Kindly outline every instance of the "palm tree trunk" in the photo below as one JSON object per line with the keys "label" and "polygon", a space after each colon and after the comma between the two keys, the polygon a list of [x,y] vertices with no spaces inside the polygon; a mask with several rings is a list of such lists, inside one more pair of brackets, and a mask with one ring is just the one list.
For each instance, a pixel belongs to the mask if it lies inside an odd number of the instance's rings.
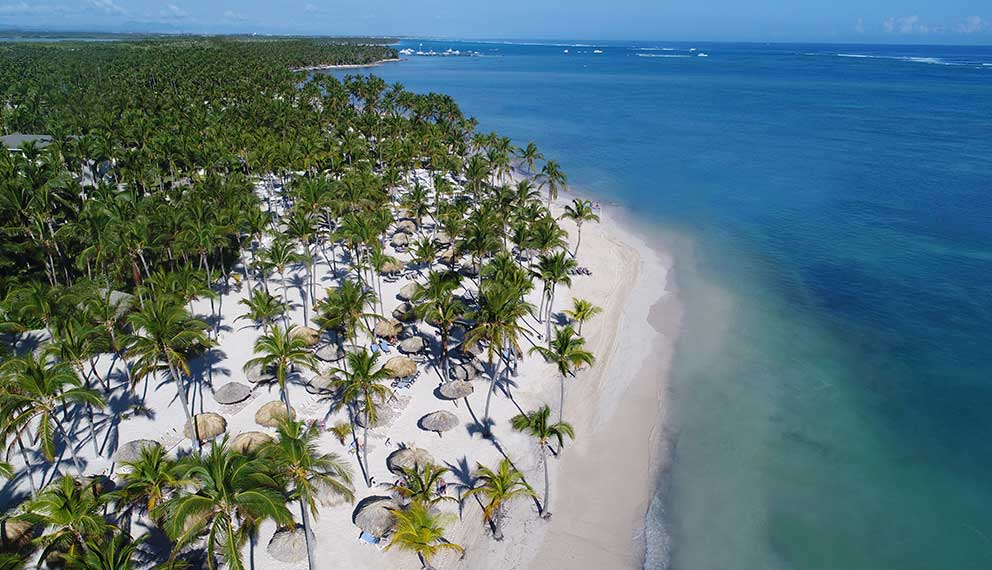
{"label": "palm tree trunk", "polygon": [[[487,395],[483,421],[483,426],[484,434],[487,436],[491,435],[490,425],[490,407],[491,401],[499,376],[499,370],[494,369],[494,365],[491,352],[489,358],[489,367],[492,373],[491,383]],[[503,362],[501,358],[499,362]]]}
{"label": "palm tree trunk", "polygon": [[315,570],[317,566],[314,559],[313,544],[311,538],[311,525],[309,511],[306,507],[302,496],[299,501],[303,523],[307,551],[308,565],[310,570]]}
{"label": "palm tree trunk", "polygon": [[362,450],[363,463],[366,467],[365,473],[366,483],[368,487],[371,487],[371,480],[368,473],[367,443],[368,439],[369,424],[370,422],[368,413],[366,412],[365,426],[363,429],[363,439]]}
{"label": "palm tree trunk", "polygon": [[177,391],[187,423],[193,436],[194,447],[199,453],[202,448],[196,423],[191,415],[186,387],[184,386],[182,377],[178,373],[173,364],[169,362],[169,370],[177,387]]}
{"label": "palm tree trunk", "polygon": [[550,495],[549,472],[547,457],[547,444],[544,440],[540,441],[541,458],[544,474],[544,484],[545,486],[543,508],[541,514],[542,518],[547,519],[551,518],[550,505]]}
{"label": "palm tree trunk", "polygon": [[576,246],[574,252],[572,256],[573,258],[577,258],[578,251],[581,244],[582,230],[582,224],[578,222],[577,227],[577,241]]}

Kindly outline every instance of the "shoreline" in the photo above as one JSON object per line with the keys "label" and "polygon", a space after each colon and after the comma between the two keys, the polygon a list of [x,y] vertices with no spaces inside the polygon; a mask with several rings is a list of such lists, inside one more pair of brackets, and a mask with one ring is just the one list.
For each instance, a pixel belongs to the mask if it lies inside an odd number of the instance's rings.
{"label": "shoreline", "polygon": [[300,67],[291,69],[292,72],[321,71],[326,70],[349,69],[356,69],[378,67],[384,64],[403,61],[403,58],[388,58],[365,64],[330,64],[310,66]]}

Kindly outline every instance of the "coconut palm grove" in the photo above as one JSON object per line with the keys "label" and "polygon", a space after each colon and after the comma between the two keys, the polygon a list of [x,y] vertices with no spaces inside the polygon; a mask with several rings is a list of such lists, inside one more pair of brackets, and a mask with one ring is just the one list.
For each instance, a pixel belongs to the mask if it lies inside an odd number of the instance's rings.
{"label": "coconut palm grove", "polygon": [[[576,299],[568,289],[587,274],[579,248],[582,230],[599,221],[598,208],[584,199],[559,207],[568,177],[532,143],[518,149],[507,137],[481,132],[448,95],[407,91],[361,69],[340,80],[320,68],[374,64],[399,57],[387,40],[220,37],[174,37],[0,44],[0,319],[0,435],[3,440],[0,535],[0,569],[333,568],[317,555],[337,540],[416,567],[456,565],[467,547],[452,538],[453,528],[471,524],[501,542],[509,506],[516,505],[537,524],[548,524],[552,466],[579,434],[569,422],[569,388],[595,361],[581,333],[595,328],[600,299]],[[529,382],[519,365],[535,358],[555,376],[554,398],[529,410],[517,406],[513,391]],[[467,430],[472,445],[497,457],[485,464],[405,443],[396,434],[427,434],[440,446]],[[314,525],[325,522],[348,532],[317,532]],[[419,407],[431,412],[406,420],[402,411]]]}

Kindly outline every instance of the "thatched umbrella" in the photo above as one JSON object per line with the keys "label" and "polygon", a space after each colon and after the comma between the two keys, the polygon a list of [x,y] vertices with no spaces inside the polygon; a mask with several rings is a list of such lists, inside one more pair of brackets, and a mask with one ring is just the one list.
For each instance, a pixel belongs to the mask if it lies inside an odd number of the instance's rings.
{"label": "thatched umbrella", "polygon": [[371,496],[360,502],[353,513],[353,521],[356,526],[373,537],[381,538],[391,530],[395,524],[396,520],[393,510],[397,510],[400,506],[398,502],[387,497],[379,496]]}
{"label": "thatched umbrella", "polygon": [[[195,415],[193,419],[196,423],[197,434],[202,442],[216,437],[222,434],[226,431],[226,419],[222,416],[213,412],[208,412]],[[192,439],[193,435],[190,430],[191,425],[187,423],[184,427],[183,433],[185,437]]]}
{"label": "thatched umbrella", "polygon": [[410,240],[409,235],[405,233],[398,232],[393,235],[391,241],[391,245],[395,248],[408,246]]}
{"label": "thatched umbrella", "polygon": [[476,378],[480,373],[473,366],[464,364],[454,364],[449,367],[449,376],[456,381],[468,381]]}
{"label": "thatched umbrella", "polygon": [[474,387],[472,383],[464,380],[454,380],[456,381],[447,382],[441,385],[439,391],[442,396],[447,399],[454,400],[467,397],[474,392]]}
{"label": "thatched umbrella", "polygon": [[453,242],[446,232],[442,231],[439,231],[435,234],[434,239],[438,244],[443,245],[449,245]]}
{"label": "thatched umbrella", "polygon": [[403,331],[403,325],[399,320],[394,318],[395,319],[381,319],[375,324],[374,331],[375,335],[380,337],[387,338],[397,336]]}
{"label": "thatched umbrella", "polygon": [[481,269],[481,265],[476,262],[466,261],[468,262],[463,263],[459,269],[458,272],[467,277],[475,277],[479,275]]}
{"label": "thatched umbrella", "polygon": [[273,442],[274,438],[266,433],[255,431],[248,431],[239,434],[232,439],[228,445],[231,449],[235,450],[241,453],[250,453],[255,451],[267,443]]}
{"label": "thatched umbrella", "polygon": [[408,234],[412,234],[417,231],[417,227],[416,223],[410,220],[401,220],[395,224],[396,232],[399,232]]}
{"label": "thatched umbrella", "polygon": [[392,315],[395,319],[405,322],[409,322],[415,320],[416,316],[413,310],[413,306],[409,302],[404,302],[395,309],[393,310]]}
{"label": "thatched umbrella", "polygon": [[118,447],[113,457],[114,462],[118,464],[137,461],[141,456],[142,450],[149,448],[161,447],[161,444],[157,441],[145,439],[137,439],[126,443]]}
{"label": "thatched umbrella", "polygon": [[441,252],[438,257],[439,261],[445,264],[450,266],[454,266],[457,262],[459,257],[455,248],[450,246],[449,248]]}
{"label": "thatched umbrella", "polygon": [[29,544],[33,537],[34,527],[29,521],[7,518],[0,521],[0,546],[0,550],[7,552],[14,552],[23,548]]}
{"label": "thatched umbrella", "polygon": [[426,347],[426,342],[422,336],[413,336],[412,337],[405,339],[400,342],[398,347],[401,352],[409,354],[422,352]]}
{"label": "thatched umbrella", "polygon": [[384,274],[394,274],[399,272],[403,270],[405,266],[401,261],[393,259],[386,261],[383,265],[381,271]]}
{"label": "thatched umbrella", "polygon": [[271,370],[263,369],[263,365],[261,363],[257,363],[245,370],[245,374],[248,381],[253,384],[275,382],[277,379],[276,374]]}
{"label": "thatched umbrella", "polygon": [[321,506],[331,508],[345,503],[349,501],[339,490],[322,478],[311,478],[310,482],[314,492],[314,497]]}
{"label": "thatched umbrella", "polygon": [[373,429],[387,426],[395,420],[399,414],[399,411],[389,406],[377,406],[376,411],[376,418],[372,425],[366,426],[365,416],[364,412],[360,412],[355,418],[355,423],[362,428],[368,427]]}
{"label": "thatched umbrella", "polygon": [[290,336],[293,338],[298,338],[303,340],[310,347],[316,346],[320,338],[320,331],[314,328],[305,326],[294,326],[290,331]]}
{"label": "thatched umbrella", "polygon": [[277,531],[273,536],[266,549],[269,554],[277,561],[288,563],[293,563],[300,562],[307,559],[307,549],[305,531],[302,526],[291,529],[282,529]]}
{"label": "thatched umbrella", "polygon": [[414,297],[421,285],[413,280],[402,287],[398,293],[397,298],[404,301],[408,301]]}
{"label": "thatched umbrella", "polygon": [[449,411],[442,410],[433,412],[424,416],[419,420],[418,425],[424,430],[437,432],[440,436],[445,431],[449,431],[459,424],[457,416],[453,413]]}
{"label": "thatched umbrella", "polygon": [[[287,418],[287,414],[285,405],[282,401],[275,400],[265,404],[255,413],[255,420],[257,424],[266,427],[277,427],[281,421]],[[296,416],[295,409],[290,408],[289,419],[295,420]]]}
{"label": "thatched umbrella", "polygon": [[346,352],[343,348],[335,344],[328,344],[316,350],[314,354],[319,359],[326,362],[335,362],[340,360],[345,357]]}
{"label": "thatched umbrella", "polygon": [[384,368],[388,371],[390,378],[401,378],[413,375],[417,370],[417,365],[413,360],[405,356],[399,355],[393,357],[386,361]]}
{"label": "thatched umbrella", "polygon": [[252,391],[250,387],[238,382],[230,382],[225,384],[215,391],[213,395],[215,401],[221,404],[228,405],[238,403],[243,401],[250,397]]}
{"label": "thatched umbrella", "polygon": [[409,469],[411,470],[431,464],[437,464],[430,453],[423,449],[415,447],[407,447],[396,451],[388,456],[386,461],[387,467],[390,471],[398,475],[403,475],[403,469]]}
{"label": "thatched umbrella", "polygon": [[305,388],[308,393],[318,395],[331,393],[334,389],[334,385],[339,381],[338,377],[333,375],[319,374],[310,379],[306,385]]}

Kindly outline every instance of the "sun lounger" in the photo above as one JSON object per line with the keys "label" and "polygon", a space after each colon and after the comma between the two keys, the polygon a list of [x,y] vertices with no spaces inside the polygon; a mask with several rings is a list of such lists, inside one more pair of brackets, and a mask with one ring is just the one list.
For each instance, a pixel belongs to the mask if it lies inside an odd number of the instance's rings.
{"label": "sun lounger", "polygon": [[359,538],[363,542],[375,546],[379,545],[381,539],[373,536],[366,532],[362,531]]}
{"label": "sun lounger", "polygon": [[380,350],[385,353],[389,353],[391,351],[389,343],[384,340],[383,340],[381,341],[380,341],[378,347],[379,345]]}
{"label": "sun lounger", "polygon": [[377,344],[371,344],[370,347],[372,353],[375,353],[379,351],[380,350],[380,346]]}

